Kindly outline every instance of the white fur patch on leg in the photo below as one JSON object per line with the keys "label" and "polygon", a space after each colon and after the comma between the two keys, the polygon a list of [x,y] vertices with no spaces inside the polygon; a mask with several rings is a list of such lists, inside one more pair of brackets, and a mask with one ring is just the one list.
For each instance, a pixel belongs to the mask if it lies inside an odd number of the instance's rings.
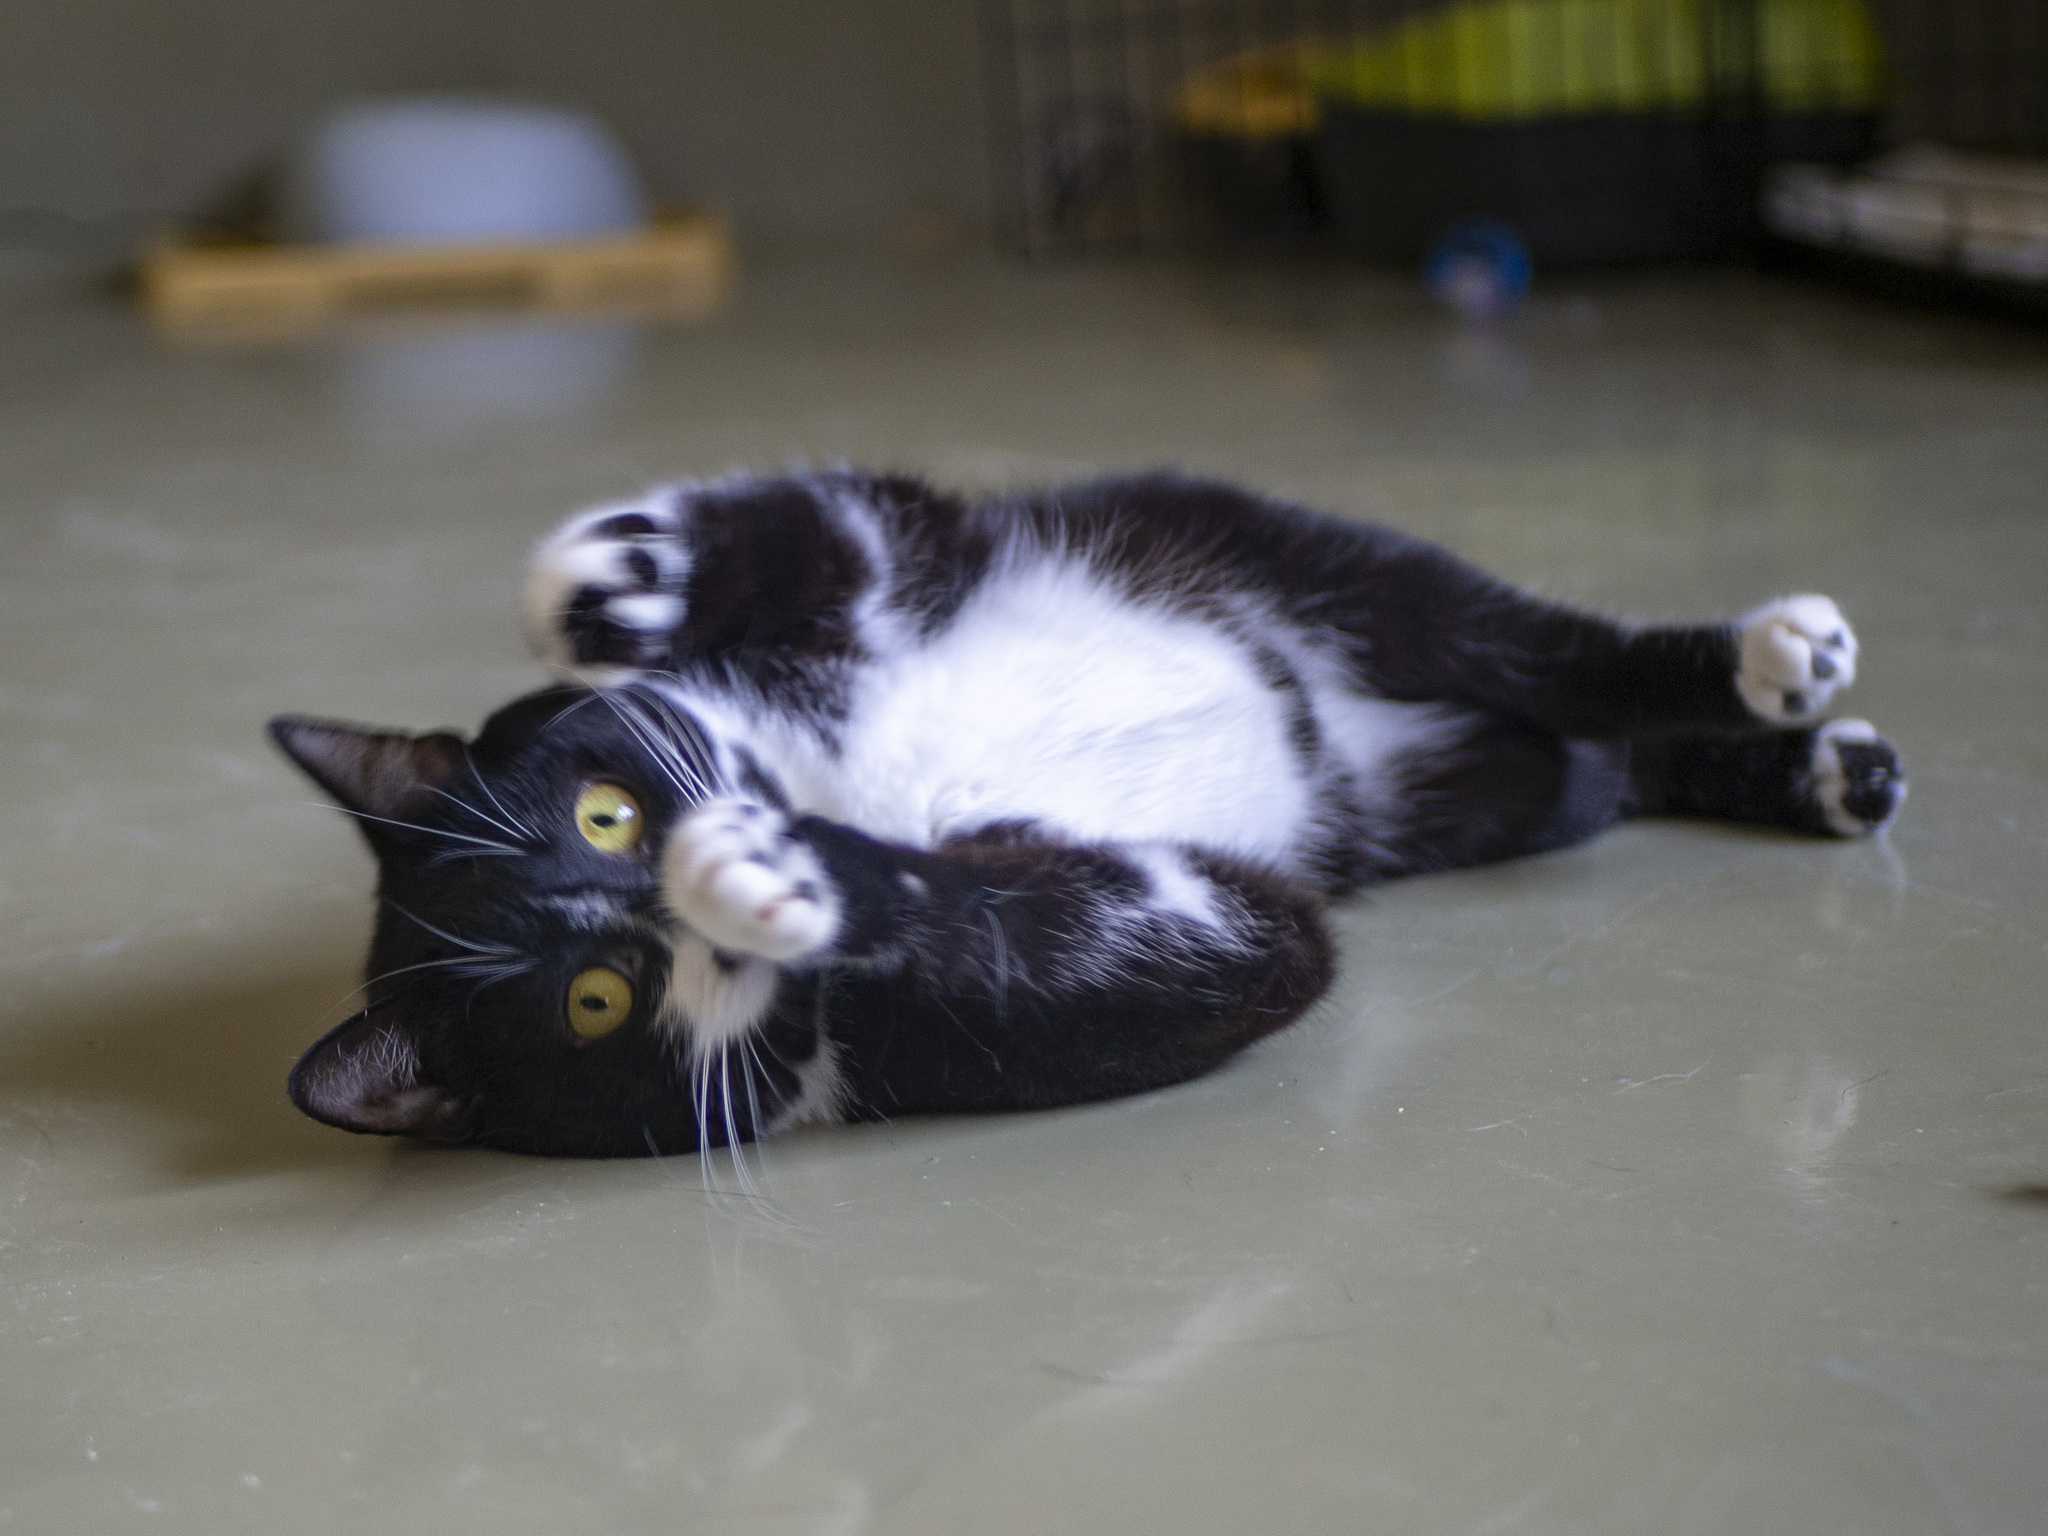
{"label": "white fur patch on leg", "polygon": [[[656,662],[684,613],[683,589],[691,570],[688,552],[678,537],[674,493],[656,492],[639,500],[606,505],[578,514],[535,547],[523,591],[522,610],[529,641],[537,655],[559,673],[574,680],[590,681],[564,623],[578,594],[594,587],[605,595],[601,611],[606,622],[635,641],[636,661]],[[627,516],[644,519],[651,531],[620,536],[601,531],[611,520]]]}
{"label": "white fur patch on leg", "polygon": [[1192,868],[1180,850],[1155,844],[1131,846],[1124,852],[1146,877],[1150,888],[1146,906],[1151,912],[1182,919],[1223,935],[1227,927],[1210,881]]}
{"label": "white fur patch on leg", "polygon": [[1833,601],[1823,595],[1807,594],[1778,599],[1753,611],[1738,623],[1738,664],[1735,685],[1742,700],[1759,719],[1776,724],[1795,723],[1818,714],[1836,691],[1853,683],[1858,649],[1856,638]]}
{"label": "white fur patch on leg", "polygon": [[1809,770],[1815,794],[1829,829],[1845,837],[1863,836],[1889,823],[1903,802],[1907,787],[1894,755],[1869,722],[1854,718],[1831,721],[1816,733]]}
{"label": "white fur patch on leg", "polygon": [[838,1051],[831,1041],[821,1036],[816,1050],[810,1058],[797,1068],[798,1090],[768,1124],[767,1132],[773,1136],[797,1125],[835,1122],[844,1118],[847,1087],[838,1059]]}
{"label": "white fur patch on leg", "polygon": [[786,818],[768,807],[731,797],[708,801],[683,819],[672,833],[661,857],[661,883],[666,903],[691,930],[725,952],[786,962],[804,958],[825,949],[840,932],[842,899],[812,848],[788,834]]}

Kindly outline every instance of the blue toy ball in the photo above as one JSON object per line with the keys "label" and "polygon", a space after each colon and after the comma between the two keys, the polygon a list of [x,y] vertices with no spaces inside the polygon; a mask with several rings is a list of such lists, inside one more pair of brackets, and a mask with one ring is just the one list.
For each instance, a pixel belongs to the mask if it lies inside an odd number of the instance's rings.
{"label": "blue toy ball", "polygon": [[1499,321],[1514,311],[1531,286],[1532,264],[1526,245],[1510,227],[1492,220],[1469,220],[1451,226],[1438,237],[1425,262],[1425,278],[1430,291],[1464,319],[1477,322]]}

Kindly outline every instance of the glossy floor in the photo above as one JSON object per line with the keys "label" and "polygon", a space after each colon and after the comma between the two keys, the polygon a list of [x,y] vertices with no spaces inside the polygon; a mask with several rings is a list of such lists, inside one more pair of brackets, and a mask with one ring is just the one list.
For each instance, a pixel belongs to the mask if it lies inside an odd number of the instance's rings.
{"label": "glossy floor", "polygon": [[[2048,1530],[2048,633],[2048,339],[1725,274],[1642,276],[1550,294],[1502,336],[1459,332],[1396,282],[1353,275],[1004,268],[794,264],[755,271],[725,318],[692,330],[518,327],[378,333],[246,351],[158,344],[120,307],[16,271],[4,293],[0,839],[0,1531],[1900,1533]],[[1648,616],[1729,612],[1779,590],[1830,590],[1861,629],[1865,675],[1848,702],[1901,742],[1914,794],[1889,840],[1839,845],[1717,825],[1639,824],[1562,855],[1390,888],[1343,911],[1344,980],[1313,1019],[1193,1087],[1072,1112],[801,1133],[757,1154],[764,1200],[741,1199],[725,1160],[583,1164],[416,1150],[321,1129],[289,1109],[281,1077],[356,979],[372,871],[354,836],[263,745],[262,720],[287,708],[413,725],[469,722],[530,681],[513,611],[522,551],[563,510],[670,474],[849,457],[978,485],[1172,461],[1414,528],[1554,594]]]}

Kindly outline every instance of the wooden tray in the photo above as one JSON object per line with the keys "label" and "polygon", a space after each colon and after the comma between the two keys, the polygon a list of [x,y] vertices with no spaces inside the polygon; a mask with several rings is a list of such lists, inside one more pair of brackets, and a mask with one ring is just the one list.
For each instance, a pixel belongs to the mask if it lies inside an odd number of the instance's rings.
{"label": "wooden tray", "polygon": [[440,245],[319,246],[212,243],[189,234],[160,237],[143,255],[139,275],[144,301],[157,322],[170,331],[266,335],[296,332],[344,315],[389,309],[476,308],[551,313],[621,313],[676,317],[702,316],[717,307],[729,282],[733,263],[728,230],[715,215],[670,216],[633,235],[581,241]]}

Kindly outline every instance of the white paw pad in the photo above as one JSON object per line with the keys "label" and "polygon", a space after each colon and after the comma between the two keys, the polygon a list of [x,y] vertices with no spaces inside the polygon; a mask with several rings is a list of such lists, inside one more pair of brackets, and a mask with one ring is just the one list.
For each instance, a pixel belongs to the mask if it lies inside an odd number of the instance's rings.
{"label": "white paw pad", "polygon": [[1815,733],[1809,770],[1814,795],[1828,828],[1841,836],[1862,836],[1883,826],[1895,816],[1906,795],[1907,785],[1896,752],[1867,721],[1843,718],[1824,725]]}
{"label": "white paw pad", "polygon": [[1779,599],[1748,614],[1738,625],[1738,662],[1735,685],[1742,700],[1760,720],[1781,724],[1809,719],[1822,710],[1834,693],[1854,681],[1858,642],[1832,599],[1810,594]]}
{"label": "white paw pad", "polygon": [[661,884],[667,904],[687,926],[720,950],[784,961],[799,959],[825,948],[838,933],[841,919],[840,896],[813,849],[789,833],[787,819],[769,807],[725,797],[708,802],[685,817],[670,836],[661,861]]}
{"label": "white paw pad", "polygon": [[659,664],[684,613],[683,591],[689,575],[690,559],[679,537],[674,496],[656,493],[640,500],[604,506],[578,515],[541,543],[532,557],[522,601],[530,643],[543,660],[565,673]]}

